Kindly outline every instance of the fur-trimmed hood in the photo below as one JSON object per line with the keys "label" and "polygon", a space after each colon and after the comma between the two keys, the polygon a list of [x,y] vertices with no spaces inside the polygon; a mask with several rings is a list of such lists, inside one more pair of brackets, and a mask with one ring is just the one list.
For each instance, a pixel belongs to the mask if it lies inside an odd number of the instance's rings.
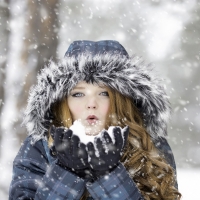
{"label": "fur-trimmed hood", "polygon": [[167,133],[167,124],[170,114],[170,105],[166,94],[159,79],[155,75],[152,71],[152,67],[149,65],[145,65],[141,59],[136,56],[129,58],[128,56],[109,52],[103,54],[98,52],[94,55],[88,54],[84,52],[84,54],[68,56],[66,56],[57,63],[50,61],[49,65],[42,69],[38,76],[37,84],[31,88],[27,106],[25,113],[24,123],[28,129],[29,135],[33,135],[34,141],[37,141],[42,138],[46,138],[46,135],[52,120],[51,105],[65,96],[68,95],[72,88],[76,86],[77,83],[81,81],[94,82],[101,82],[110,87],[118,91],[122,94],[131,97],[133,101],[141,113],[148,133],[149,133],[154,140],[158,137],[164,137]]}

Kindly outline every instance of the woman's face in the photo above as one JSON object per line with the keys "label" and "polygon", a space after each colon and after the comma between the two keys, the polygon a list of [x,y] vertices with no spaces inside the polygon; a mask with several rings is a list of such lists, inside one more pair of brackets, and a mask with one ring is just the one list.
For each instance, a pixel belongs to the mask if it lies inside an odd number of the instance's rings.
{"label": "woman's face", "polygon": [[83,81],[79,83],[78,83],[75,88],[71,91],[67,99],[69,108],[72,115],[73,121],[78,120],[80,120],[82,124],[85,128],[87,136],[88,135],[96,135],[102,130],[105,128],[105,124],[107,116],[107,115],[109,111],[110,102],[107,88],[104,85],[100,86],[96,84],[89,84]]}

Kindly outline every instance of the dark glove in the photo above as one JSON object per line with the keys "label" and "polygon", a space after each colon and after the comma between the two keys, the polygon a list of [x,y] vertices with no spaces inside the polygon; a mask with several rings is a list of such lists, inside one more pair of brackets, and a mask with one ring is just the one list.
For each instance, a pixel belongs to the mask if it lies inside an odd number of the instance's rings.
{"label": "dark glove", "polygon": [[74,135],[73,134],[72,130],[61,127],[55,128],[57,127],[52,126],[50,133],[54,140],[54,143],[52,149],[56,155],[58,162],[56,163],[65,168],[69,168],[73,170],[85,169],[89,166],[88,161],[88,155],[86,149],[86,145],[80,142],[80,140],[78,136]]}
{"label": "dark glove", "polygon": [[93,143],[88,143],[87,146],[89,158],[89,164],[93,172],[93,173],[96,177],[97,178],[108,173],[114,169],[118,164],[120,160],[122,153],[123,148],[125,145],[127,141],[129,131],[129,127],[127,126],[123,135],[119,127],[115,127],[113,130],[114,137],[115,141],[115,143],[112,142],[112,140],[107,131],[104,131],[102,139],[98,138],[95,142],[96,147],[98,151],[97,153],[98,155],[95,154],[95,149]]}

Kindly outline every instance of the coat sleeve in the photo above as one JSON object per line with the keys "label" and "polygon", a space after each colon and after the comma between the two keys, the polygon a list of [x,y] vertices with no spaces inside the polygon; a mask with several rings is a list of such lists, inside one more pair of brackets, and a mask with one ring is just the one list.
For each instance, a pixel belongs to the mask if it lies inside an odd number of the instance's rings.
{"label": "coat sleeve", "polygon": [[120,163],[111,173],[105,176],[104,176],[97,180],[93,183],[88,182],[86,183],[86,187],[90,194],[95,200],[99,200],[103,199],[108,200],[116,199],[123,200],[143,200],[143,198],[136,185],[129,175],[127,171],[124,166]]}
{"label": "coat sleeve", "polygon": [[13,163],[13,174],[12,181],[10,185],[9,196],[9,200],[53,200],[57,199],[61,200],[68,199],[80,199],[85,189],[85,182],[77,176],[55,164],[55,162],[49,164],[47,156],[42,141],[35,142],[35,145],[31,145],[30,141],[32,137],[28,137],[24,142],[17,155]]}

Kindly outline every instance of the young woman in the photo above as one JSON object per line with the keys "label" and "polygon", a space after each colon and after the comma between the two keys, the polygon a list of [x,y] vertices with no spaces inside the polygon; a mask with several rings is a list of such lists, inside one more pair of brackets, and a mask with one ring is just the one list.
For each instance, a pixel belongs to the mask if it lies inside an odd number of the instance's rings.
{"label": "young woman", "polygon": [[[180,199],[181,195],[177,189],[175,161],[170,147],[165,137],[167,133],[167,123],[170,113],[170,105],[167,97],[159,80],[153,75],[151,66],[147,66],[137,57],[130,58],[123,46],[117,42],[108,40],[95,42],[89,41],[76,41],[71,44],[62,60],[57,64],[52,62],[42,70],[38,78],[38,83],[31,90],[24,121],[29,133],[14,161],[13,174],[9,196],[9,200],[24,199],[32,199],[36,200],[43,199],[53,200],[76,199],[129,199],[133,200],[146,199],[166,199],[171,200]],[[85,129],[85,134],[93,137],[102,131],[101,136],[93,142],[84,143],[70,128],[77,119]],[[107,131],[110,126],[114,126],[111,137]]]}

